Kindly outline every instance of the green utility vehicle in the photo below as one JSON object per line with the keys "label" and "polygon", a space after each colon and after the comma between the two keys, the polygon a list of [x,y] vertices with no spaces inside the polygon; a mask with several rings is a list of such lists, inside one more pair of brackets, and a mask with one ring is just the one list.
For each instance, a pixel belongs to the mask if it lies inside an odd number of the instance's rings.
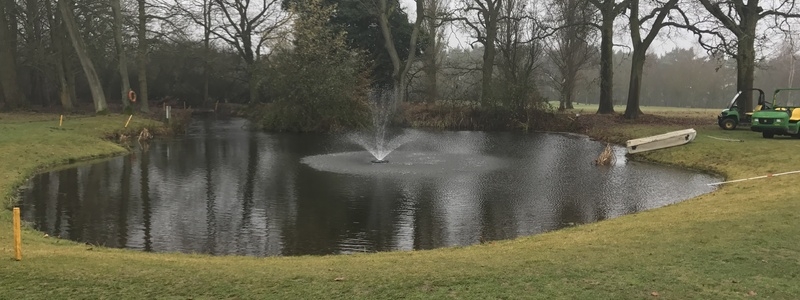
{"label": "green utility vehicle", "polygon": [[[747,126],[751,124],[751,116],[754,112],[742,112],[737,105],[737,101],[743,92],[739,91],[732,99],[728,107],[721,112],[718,116],[718,124],[722,129],[729,130],[733,130],[739,125]],[[755,88],[750,91],[758,91],[758,101],[754,111],[758,111],[765,108],[769,108],[769,105],[765,101],[765,95],[762,89]]]}
{"label": "green utility vehicle", "polygon": [[758,111],[752,114],[751,131],[761,132],[764,138],[772,138],[776,135],[788,135],[800,138],[800,99],[791,99],[782,105],[778,105],[778,94],[782,91],[800,91],[800,88],[794,88],[790,89],[777,89],[774,93],[771,108]]}

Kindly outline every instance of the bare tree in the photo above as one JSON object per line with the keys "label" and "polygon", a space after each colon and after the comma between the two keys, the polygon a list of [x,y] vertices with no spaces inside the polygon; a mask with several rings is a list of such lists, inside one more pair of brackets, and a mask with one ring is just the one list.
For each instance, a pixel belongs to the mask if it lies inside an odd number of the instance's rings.
{"label": "bare tree", "polygon": [[587,0],[559,0],[554,3],[553,15],[563,28],[555,32],[548,54],[556,69],[557,75],[552,77],[553,85],[560,92],[559,110],[573,109],[573,96],[581,70],[587,67],[596,55],[596,49],[589,43],[593,33],[593,28],[588,25],[595,16]]}
{"label": "bare tree", "polygon": [[[640,107],[640,98],[643,73],[647,50],[659,32],[664,26],[664,21],[671,11],[677,4],[678,0],[669,0],[663,3],[656,0],[651,1],[652,10],[646,15],[640,17],[640,0],[631,0],[629,19],[630,32],[633,49],[629,88],[626,109],[624,116],[629,119],[635,119],[642,113]],[[650,27],[649,31],[642,39],[642,25],[649,23]]]}
{"label": "bare tree", "polygon": [[600,30],[601,34],[600,57],[600,99],[597,114],[607,114],[614,113],[613,102],[613,50],[614,20],[623,12],[628,8],[630,0],[622,0],[618,2],[617,0],[587,0],[599,10],[601,18],[599,24],[592,24]]}
{"label": "bare tree", "polygon": [[390,57],[393,67],[393,72],[392,74],[395,105],[398,105],[405,101],[405,90],[408,71],[414,60],[416,46],[422,21],[424,18],[424,0],[415,0],[416,6],[416,15],[409,43],[409,49],[408,57],[402,61],[393,42],[391,27],[389,25],[389,16],[394,10],[387,4],[388,0],[378,0],[378,22],[385,42],[384,45]]}
{"label": "bare tree", "polygon": [[289,14],[281,9],[281,1],[277,0],[213,0],[222,14],[221,18],[218,22],[219,26],[211,32],[235,49],[246,65],[248,77],[249,95],[249,101],[253,103],[259,100],[258,90],[259,80],[255,64],[261,59],[265,42],[281,30],[284,25],[289,22],[290,18]]}
{"label": "bare tree", "polygon": [[[746,91],[753,89],[756,57],[755,44],[765,42],[768,34],[756,34],[759,23],[765,19],[771,20],[763,30],[789,32],[787,19],[794,18],[800,18],[800,10],[794,0],[779,0],[771,1],[751,0],[747,1],[741,0],[699,0],[700,4],[710,13],[710,20],[702,16],[698,19],[693,19],[686,14],[682,14],[683,22],[672,22],[668,25],[671,25],[688,29],[696,34],[702,47],[714,55],[725,54],[735,58],[737,63],[737,90]],[[738,106],[746,111],[752,111],[752,93],[744,93],[738,100]]]}
{"label": "bare tree", "polygon": [[528,105],[530,100],[539,94],[535,80],[535,71],[540,67],[544,51],[540,41],[547,35],[535,15],[536,9],[535,2],[527,0],[506,0],[502,6],[498,29],[498,42],[497,46],[500,54],[498,66],[501,81],[494,83],[502,88],[503,94],[497,93],[503,101],[504,106],[519,110],[523,109]]}
{"label": "bare tree", "polygon": [[86,48],[85,42],[82,37],[75,20],[74,14],[71,8],[71,4],[66,0],[59,0],[58,6],[66,28],[68,33],[85,73],[93,99],[95,110],[97,113],[107,111],[107,105],[102,86],[93,63]]}
{"label": "bare tree", "polygon": [[5,3],[0,3],[0,83],[5,101],[5,105],[10,109],[15,109],[27,102],[25,96],[19,88],[16,66],[15,53],[14,47],[15,47],[16,32],[12,30],[6,18],[6,4],[10,1],[2,1]]}
{"label": "bare tree", "polygon": [[453,19],[461,22],[468,28],[475,39],[475,43],[483,45],[482,75],[481,84],[481,103],[486,105],[493,101],[492,92],[492,77],[494,69],[496,53],[496,43],[501,9],[503,0],[462,0],[464,16]]}

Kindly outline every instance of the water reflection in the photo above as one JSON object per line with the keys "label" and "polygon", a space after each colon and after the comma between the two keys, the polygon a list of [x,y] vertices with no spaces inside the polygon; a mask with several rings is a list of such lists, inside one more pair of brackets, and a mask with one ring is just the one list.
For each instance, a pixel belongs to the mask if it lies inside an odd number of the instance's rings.
{"label": "water reflection", "polygon": [[195,120],[185,138],[154,142],[146,153],[137,153],[99,163],[37,175],[23,192],[23,218],[51,235],[94,244],[159,252],[191,252],[263,256],[325,254],[421,249],[470,244],[539,233],[578,223],[587,223],[670,204],[711,190],[704,184],[715,180],[709,176],[667,167],[620,161],[613,167],[597,167],[590,164],[605,145],[573,135],[467,132],[419,132],[421,138],[398,149],[407,153],[434,153],[464,157],[491,156],[502,165],[473,172],[446,170],[433,173],[400,176],[384,173],[369,175],[321,171],[301,162],[305,156],[361,150],[335,136],[315,135],[269,134],[244,130],[244,120]]}

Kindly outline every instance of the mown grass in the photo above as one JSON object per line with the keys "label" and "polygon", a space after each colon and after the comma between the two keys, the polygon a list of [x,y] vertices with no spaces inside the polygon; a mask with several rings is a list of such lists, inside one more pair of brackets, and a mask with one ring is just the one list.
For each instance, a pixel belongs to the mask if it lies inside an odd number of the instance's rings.
{"label": "mown grass", "polygon": [[[800,176],[790,175],[733,184],[697,198],[663,208],[525,238],[459,248],[341,256],[253,258],[176,254],[156,254],[88,246],[41,236],[37,231],[24,230],[24,260],[12,261],[10,213],[3,210],[0,240],[0,298],[16,299],[135,298],[213,299],[228,298],[380,299],[403,298],[624,299],[661,298],[666,299],[722,299],[758,297],[785,299],[800,298],[800,226],[796,226],[800,215]],[[51,130],[52,122],[6,123],[0,115],[0,191],[7,193],[39,167],[79,158],[93,157],[123,151],[120,147],[98,138],[119,126],[119,116],[89,118],[65,131]],[[639,158],[713,171],[735,178],[800,169],[800,140],[782,139],[768,140],[746,130],[724,132],[711,126],[700,128],[698,138],[689,145],[647,153]],[[620,125],[614,128],[593,129],[590,134],[609,140],[621,140],[678,129],[653,125]],[[744,142],[726,142],[707,137],[711,136],[744,140]]]}
{"label": "mown grass", "polygon": [[[702,118],[708,118],[716,121],[715,117],[719,114],[724,107],[716,108],[695,108],[675,107],[653,106],[641,106],[642,112],[646,114],[654,114],[667,117],[679,117]],[[596,112],[598,108],[598,104],[590,104],[580,103],[578,104],[574,104],[574,109],[571,111],[587,114],[592,114]],[[626,108],[626,105],[614,105],[615,112],[624,113]],[[552,106],[558,108],[558,102],[551,102]]]}

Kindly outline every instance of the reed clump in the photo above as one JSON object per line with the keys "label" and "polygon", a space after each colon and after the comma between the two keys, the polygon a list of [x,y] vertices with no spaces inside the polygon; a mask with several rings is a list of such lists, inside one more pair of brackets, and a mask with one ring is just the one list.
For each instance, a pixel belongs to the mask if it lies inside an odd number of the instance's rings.
{"label": "reed clump", "polygon": [[607,145],[604,150],[600,153],[599,157],[594,161],[595,165],[612,165],[615,163],[616,159],[615,154],[614,156],[613,150],[610,144],[607,143]]}
{"label": "reed clump", "polygon": [[138,140],[140,143],[145,142],[151,139],[152,139],[153,136],[152,135],[147,128],[143,128],[138,137]]}

